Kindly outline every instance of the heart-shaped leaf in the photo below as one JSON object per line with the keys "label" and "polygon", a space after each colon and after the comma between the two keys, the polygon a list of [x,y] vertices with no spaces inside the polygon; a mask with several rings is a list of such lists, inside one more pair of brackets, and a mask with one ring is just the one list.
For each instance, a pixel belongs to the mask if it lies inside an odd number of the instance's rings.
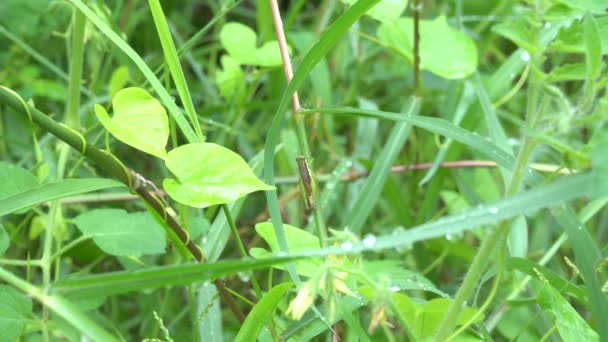
{"label": "heart-shaped leaf", "polygon": [[249,27],[240,23],[232,22],[224,25],[221,30],[220,35],[220,40],[222,44],[231,56],[237,60],[242,64],[271,67],[272,66],[277,66],[282,64],[278,43],[275,41],[268,42],[259,48],[256,46],[257,37],[256,33]]}
{"label": "heart-shaped leaf", "polygon": [[[478,60],[477,49],[473,41],[464,33],[452,28],[448,24],[445,16],[441,16],[431,21],[420,20],[420,67],[448,79],[459,79],[464,78],[476,71]],[[377,34],[381,40],[405,56],[408,60],[413,61],[413,18],[402,18],[392,22],[384,22],[379,28]]]}
{"label": "heart-shaped leaf", "polygon": [[142,151],[161,158],[165,159],[167,154],[165,150],[165,146],[169,135],[168,118],[164,107],[144,89],[132,87],[121,90],[116,94],[112,101],[114,112],[112,119],[101,105],[95,105],[95,112],[99,120],[109,132],[122,142]]}
{"label": "heart-shaped leaf", "polygon": [[242,157],[230,150],[219,145],[211,143],[195,143],[181,146],[169,152],[166,161],[167,167],[178,179],[165,179],[162,184],[169,195],[178,202],[192,206],[201,208],[233,201],[252,192],[260,190],[274,190],[273,186],[267,185],[257,178],[249,166]]}

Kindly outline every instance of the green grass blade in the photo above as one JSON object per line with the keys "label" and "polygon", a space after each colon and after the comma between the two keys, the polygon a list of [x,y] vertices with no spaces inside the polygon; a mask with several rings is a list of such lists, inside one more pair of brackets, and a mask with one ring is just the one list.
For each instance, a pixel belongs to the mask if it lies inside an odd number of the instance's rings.
{"label": "green grass blade", "polygon": [[[380,1],[378,0],[360,0],[342,14],[323,34],[315,44],[311,48],[303,58],[300,64],[282,97],[276,111],[265,142],[264,165],[264,180],[266,184],[274,185],[274,151],[279,141],[280,133],[285,111],[293,95],[309,74],[314,67],[329,51],[356,21],[368,10]],[[271,219],[281,250],[286,251],[288,250],[287,244],[283,228],[277,193],[276,191],[265,191],[266,196]],[[294,281],[298,278],[291,266],[290,273]]]}
{"label": "green grass blade", "polygon": [[161,6],[159,0],[150,0],[148,1],[163,50],[165,59],[176,87],[185,109],[196,132],[199,138],[203,139],[203,134],[201,129],[190,93],[172,37],[164,14]]}
{"label": "green grass blade", "polygon": [[[601,321],[608,316],[608,298],[602,290],[602,284],[599,283],[596,273],[596,268],[603,258],[600,250],[589,232],[578,218],[575,212],[568,206],[563,208],[554,208],[553,213],[556,220],[564,229],[567,235],[575,256],[575,263],[581,273],[585,286],[591,307],[591,311],[597,322]],[[608,325],[604,324],[597,324],[597,329],[602,341],[608,341]]]}
{"label": "green grass blade", "polygon": [[6,198],[0,199],[0,217],[22,209],[30,207],[38,204],[57,199],[98,190],[119,187],[124,187],[124,184],[114,180],[98,178],[67,179],[51,183],[43,184],[20,193]]}
{"label": "green grass blade", "polygon": [[293,285],[293,283],[281,283],[273,288],[261,298],[257,304],[253,308],[248,315],[237,335],[235,341],[239,342],[252,341],[256,339],[264,326],[271,320],[274,315],[275,309],[278,304],[283,298],[285,294]]}
{"label": "green grass blade", "polygon": [[[401,151],[405,142],[409,136],[412,127],[411,123],[403,121],[397,123],[390,133],[389,137],[378,158],[355,203],[347,216],[347,220],[343,225],[353,232],[358,233],[370,214],[373,210],[383,190],[385,181],[390,173],[391,167],[398,155]],[[409,106],[409,110],[403,115],[412,116],[416,116],[420,108],[420,99],[413,98]]]}
{"label": "green grass blade", "polygon": [[[473,89],[468,82],[464,84],[462,93],[459,101],[457,106],[456,106],[454,115],[452,116],[454,125],[458,126],[461,122],[472,103],[473,97]],[[453,140],[449,138],[442,144],[442,146],[434,159],[432,166],[419,183],[419,185],[423,185],[429,181],[436,172],[441,164],[444,160],[446,155]]]}
{"label": "green grass blade", "polygon": [[191,143],[201,141],[194,132],[192,128],[185,119],[183,115],[169,94],[165,89],[162,84],[143,60],[127,43],[93,12],[80,0],[72,0],[71,2],[80,10],[81,10],[90,21],[109,39],[132,60],[144,75],[169,111],[187,140]]}
{"label": "green grass blade", "polygon": [[407,122],[415,126],[443,136],[447,137],[464,144],[481,153],[493,160],[500,166],[510,169],[513,167],[515,160],[513,156],[493,143],[476,134],[472,133],[445,120],[431,117],[427,117],[379,111],[365,110],[353,108],[318,108],[304,111],[301,113],[313,113],[317,112],[336,115],[356,115],[386,119],[390,120]]}
{"label": "green grass blade", "polygon": [[331,254],[352,254],[367,251],[377,251],[398,248],[422,241],[442,237],[448,234],[456,235],[464,231],[486,225],[493,225],[503,220],[538,210],[563,204],[571,200],[592,195],[607,195],[596,192],[597,182],[595,171],[580,174],[567,176],[549,184],[537,187],[531,190],[514,195],[489,204],[482,205],[427,223],[423,224],[402,232],[395,232],[374,238],[374,244],[361,242],[349,244],[347,248],[342,246],[298,253],[297,256],[323,256]]}
{"label": "green grass blade", "polygon": [[184,285],[217,278],[223,276],[240,272],[250,271],[297,260],[302,257],[287,256],[289,257],[275,257],[256,260],[233,260],[204,264],[185,264],[173,266],[155,267],[134,271],[122,271],[62,280],[56,283],[52,287],[53,292],[61,294],[66,293],[72,298],[79,297],[95,297],[129,292],[168,286]]}

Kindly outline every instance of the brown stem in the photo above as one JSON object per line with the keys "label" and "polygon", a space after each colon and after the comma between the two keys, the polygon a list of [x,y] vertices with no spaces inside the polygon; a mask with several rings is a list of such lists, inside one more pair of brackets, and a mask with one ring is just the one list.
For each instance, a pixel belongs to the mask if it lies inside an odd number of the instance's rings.
{"label": "brown stem", "polygon": [[413,13],[413,22],[414,28],[413,32],[414,36],[414,48],[413,46],[414,54],[414,93],[419,95],[420,89],[420,39],[419,25],[421,8],[420,0],[414,0],[411,5]]}
{"label": "brown stem", "polygon": [[[283,64],[283,67],[287,83],[290,83],[293,77],[293,72],[290,58],[288,50],[287,45],[286,39],[283,30],[283,26],[278,5],[276,1],[270,0],[270,5],[276,34],[282,60]],[[295,117],[301,109],[297,90],[292,97],[292,106],[293,112]]]}

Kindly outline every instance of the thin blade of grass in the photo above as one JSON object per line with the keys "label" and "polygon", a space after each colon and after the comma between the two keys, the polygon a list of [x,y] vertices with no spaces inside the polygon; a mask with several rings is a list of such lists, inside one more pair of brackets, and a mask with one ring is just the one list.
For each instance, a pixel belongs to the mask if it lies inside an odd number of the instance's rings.
{"label": "thin blade of grass", "polygon": [[519,215],[528,214],[540,209],[561,205],[573,199],[590,196],[594,197],[607,195],[606,189],[598,191],[597,176],[595,171],[567,176],[553,182],[494,202],[479,206],[427,223],[415,227],[405,231],[388,234],[374,238],[374,244],[358,242],[339,247],[335,247],[309,251],[293,254],[299,256],[323,256],[331,254],[355,254],[367,251],[377,251],[398,248],[422,241],[442,237],[448,234],[455,235],[474,228],[486,225],[486,229],[503,220],[511,218]]}
{"label": "thin blade of grass", "polygon": [[62,294],[69,294],[71,298],[90,297],[97,297],[168,286],[185,285],[197,282],[214,279],[222,276],[260,269],[301,259],[302,257],[287,256],[289,257],[272,257],[255,260],[251,259],[220,261],[220,262],[203,264],[199,263],[147,268],[143,270],[114,272],[62,280],[52,285],[52,292]]}
{"label": "thin blade of grass", "polygon": [[119,187],[125,187],[125,185],[115,180],[98,178],[83,178],[81,179],[67,179],[55,182],[44,184],[34,187],[15,195],[0,199],[0,217],[22,209],[53,200],[84,193],[105,189]]}
{"label": "thin blade of grass", "polygon": [[[473,99],[473,90],[469,83],[464,83],[464,87],[459,101],[454,113],[452,122],[457,126],[459,126],[472,103]],[[433,162],[432,166],[419,183],[420,186],[424,185],[431,179],[438,169],[440,165],[444,160],[448,152],[450,146],[454,139],[448,138],[442,145]]]}
{"label": "thin blade of grass", "polygon": [[481,153],[493,160],[499,165],[508,169],[513,167],[515,160],[513,156],[500,148],[480,135],[474,134],[445,120],[431,117],[426,117],[379,111],[365,110],[353,108],[316,108],[300,112],[303,113],[313,113],[318,112],[336,115],[355,115],[380,118],[398,121],[408,122],[417,127],[422,128],[436,134],[442,135],[464,144]]}
{"label": "thin blade of grass", "polygon": [[[581,274],[585,284],[585,288],[591,305],[591,311],[598,322],[608,316],[608,298],[602,290],[602,286],[598,281],[596,273],[596,268],[603,258],[601,253],[593,238],[582,222],[578,218],[575,212],[569,207],[557,208],[552,210],[553,215],[558,223],[563,227],[567,235],[575,256],[575,263]],[[596,324],[597,331],[600,336],[601,341],[608,341],[608,325],[604,324]]]}
{"label": "thin blade of grass", "polygon": [[[397,123],[391,132],[373,168],[353,206],[346,217],[345,228],[355,233],[358,233],[369,216],[374,209],[379,197],[383,190],[385,181],[390,173],[390,169],[398,155],[401,151],[405,142],[409,136],[412,127],[411,123],[402,121]],[[412,116],[416,116],[420,108],[420,100],[414,97],[410,102],[408,112],[402,115]]]}
{"label": "thin blade of grass", "polygon": [[181,65],[166,19],[161,6],[159,0],[148,0],[152,15],[163,50],[166,62],[169,68],[172,78],[177,89],[181,100],[193,126],[195,131],[199,138],[203,138],[203,134],[198,120],[192,99]]}
{"label": "thin blade of grass", "polygon": [[241,342],[250,341],[258,336],[263,327],[271,320],[275,312],[276,307],[285,294],[293,285],[293,283],[288,282],[279,284],[268,291],[251,310],[236,337],[234,341]]}

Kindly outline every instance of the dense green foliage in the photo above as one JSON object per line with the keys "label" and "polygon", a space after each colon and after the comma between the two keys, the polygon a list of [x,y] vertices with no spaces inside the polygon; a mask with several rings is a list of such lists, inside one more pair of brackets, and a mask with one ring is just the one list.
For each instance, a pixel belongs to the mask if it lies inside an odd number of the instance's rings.
{"label": "dense green foliage", "polygon": [[[282,340],[409,341],[608,341],[607,209],[608,195],[608,108],[606,62],[608,51],[608,3],[601,0],[414,0],[283,1],[278,8],[283,23],[273,22],[273,1],[47,0],[0,0],[0,341],[154,340],[159,341],[278,341]],[[293,76],[285,70],[281,51],[293,58]],[[283,45],[274,25],[285,32],[288,46]]]}

